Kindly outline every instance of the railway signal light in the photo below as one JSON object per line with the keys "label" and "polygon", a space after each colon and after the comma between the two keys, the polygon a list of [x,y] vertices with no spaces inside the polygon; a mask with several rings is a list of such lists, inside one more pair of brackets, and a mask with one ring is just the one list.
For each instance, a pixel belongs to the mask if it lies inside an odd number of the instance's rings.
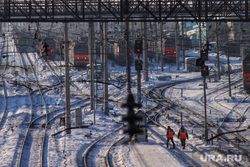
{"label": "railway signal light", "polygon": [[204,66],[205,61],[208,60],[208,49],[204,49],[200,50],[200,59],[199,57],[196,61],[196,66]]}
{"label": "railway signal light", "polygon": [[126,107],[128,108],[127,113],[128,114],[124,117],[122,117],[122,121],[127,121],[127,128],[122,132],[124,133],[128,133],[130,135],[130,139],[132,138],[134,134],[142,133],[143,132],[139,129],[139,125],[138,122],[142,120],[142,118],[135,115],[134,110],[135,107],[141,108],[141,104],[135,103],[135,102],[134,98],[132,94],[129,94],[127,98],[127,99],[126,103],[122,104],[121,108],[122,107]]}
{"label": "railway signal light", "polygon": [[142,53],[142,40],[135,40],[135,53]]}
{"label": "railway signal light", "polygon": [[204,76],[209,76],[209,71],[208,66],[204,66],[206,65],[202,66],[201,67],[201,75]]}
{"label": "railway signal light", "polygon": [[60,126],[65,126],[65,117],[60,117]]}

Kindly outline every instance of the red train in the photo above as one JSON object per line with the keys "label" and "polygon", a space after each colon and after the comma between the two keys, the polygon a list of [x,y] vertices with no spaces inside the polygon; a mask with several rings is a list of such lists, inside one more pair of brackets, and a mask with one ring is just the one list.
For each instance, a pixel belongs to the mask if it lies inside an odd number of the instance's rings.
{"label": "red train", "polygon": [[171,34],[172,35],[170,35],[166,37],[164,42],[163,43],[163,50],[164,58],[164,62],[169,63],[175,63],[176,61],[176,51],[175,36]]}
{"label": "red train", "polygon": [[85,67],[89,64],[89,60],[88,45],[88,40],[89,39],[85,38],[84,39],[70,46],[69,51],[70,62],[76,67],[80,67],[87,68]]}
{"label": "red train", "polygon": [[250,57],[245,57],[242,62],[242,66],[243,80],[244,90],[248,93],[250,93]]}
{"label": "red train", "polygon": [[[113,55],[114,59],[119,65],[124,66],[126,65],[126,61],[127,53],[126,43],[124,42],[119,41],[118,43],[114,43],[113,46]],[[130,42],[129,51],[130,61],[131,61],[130,63],[134,62],[132,60],[132,55],[134,54],[131,48],[133,48],[133,46]]]}
{"label": "red train", "polygon": [[[169,63],[175,63],[176,61],[176,52],[177,54],[176,48],[176,44],[175,35],[176,34],[172,33],[170,34],[169,34],[165,37],[165,41],[163,43],[163,50],[164,58],[164,62]],[[183,40],[183,46],[185,50],[189,49],[193,46],[192,45],[190,38],[188,36],[184,35]],[[180,50],[182,46],[181,47],[182,43],[180,46]]]}
{"label": "red train", "polygon": [[46,59],[55,60],[56,48],[56,44],[54,40],[50,38],[46,38],[46,40],[45,38],[42,44],[42,57]]}

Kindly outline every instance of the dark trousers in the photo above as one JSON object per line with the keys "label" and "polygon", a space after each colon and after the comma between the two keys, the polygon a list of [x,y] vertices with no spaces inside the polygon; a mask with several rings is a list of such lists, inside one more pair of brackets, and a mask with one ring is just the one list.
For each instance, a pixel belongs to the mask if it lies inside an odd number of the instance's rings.
{"label": "dark trousers", "polygon": [[172,142],[173,146],[173,148],[175,148],[175,144],[173,140],[173,138],[167,138],[167,148],[168,146],[169,140]]}
{"label": "dark trousers", "polygon": [[185,147],[185,143],[186,139],[179,139],[181,140],[181,144],[183,147],[184,149]]}

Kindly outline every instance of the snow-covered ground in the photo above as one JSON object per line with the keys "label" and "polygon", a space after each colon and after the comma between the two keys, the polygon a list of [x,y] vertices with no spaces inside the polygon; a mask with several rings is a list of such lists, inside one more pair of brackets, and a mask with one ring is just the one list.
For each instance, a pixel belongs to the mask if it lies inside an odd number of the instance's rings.
{"label": "snow-covered ground", "polygon": [[[63,132],[52,137],[52,135],[64,129],[64,127],[59,125],[59,119],[54,121],[50,126],[47,132],[48,137],[46,163],[42,166],[77,166],[82,159],[82,155],[88,146],[98,138],[108,133],[117,128],[117,122],[119,122],[117,115],[125,115],[126,109],[120,108],[118,103],[109,102],[109,106],[113,108],[108,116],[103,114],[99,107],[95,112],[95,124],[88,128],[76,129],[72,129],[70,135]],[[0,166],[15,166],[20,147],[20,137],[25,131],[27,119],[30,109],[30,103],[27,88],[21,86],[15,87],[9,83],[15,78],[20,82],[33,81],[34,77],[31,73],[26,76],[25,74],[14,75],[11,71],[3,74],[3,70],[0,72],[6,77],[0,81],[6,83],[7,97],[7,119],[0,132]],[[165,147],[165,143],[159,140],[149,133],[149,138],[148,142],[137,143],[133,145],[129,144],[119,149],[119,155],[126,162],[127,166],[144,166],[141,163],[143,159],[147,166],[187,166],[186,162],[171,149]],[[177,85],[168,90],[165,95],[182,104],[201,112],[203,112],[202,106],[199,106],[197,103],[203,95],[203,91],[202,80],[199,81]],[[165,66],[163,72],[156,70],[155,63],[150,63],[149,70],[149,81],[142,81],[142,92],[159,84],[198,77],[200,77],[200,72],[194,72],[188,73],[182,68],[177,71],[175,66]],[[194,136],[203,134],[202,130],[191,133],[194,127],[190,127],[185,119],[183,125],[187,127],[190,137],[186,142],[198,148],[205,154],[216,155],[215,161],[223,161],[215,150],[220,147],[225,146],[218,141],[213,146]],[[52,85],[57,82],[48,69],[43,69],[44,64],[42,60],[36,59],[31,60],[36,66],[37,77],[40,84],[48,85]],[[52,90],[46,93],[46,100],[48,111],[64,107],[64,91]],[[230,98],[227,93],[216,96],[216,101],[222,101],[224,105],[231,107],[248,95],[243,93],[242,86],[238,87],[233,86],[232,93],[234,98]],[[183,151],[180,146],[180,142],[175,138],[177,150],[181,152],[197,162],[201,166],[211,166],[206,157],[200,157],[189,150]],[[111,85],[109,87],[109,97],[120,102],[125,102],[126,96],[126,87],[121,90]],[[88,102],[81,102],[83,116],[82,120],[84,124],[94,123],[94,111],[90,111],[90,107]],[[208,92],[216,90],[221,85],[227,83],[227,78],[224,74],[219,82],[214,82],[207,82]],[[82,79],[87,79],[87,75],[85,71],[72,70],[70,71],[71,79],[76,81]],[[74,82],[79,89],[71,88],[73,92],[89,93],[89,83]],[[125,67],[113,66],[109,65],[109,73],[113,75],[123,73],[126,71]],[[16,66],[21,65],[17,57],[21,53],[14,52],[13,42],[9,42],[9,51],[16,55],[9,58],[14,60]],[[241,63],[240,58],[230,58],[231,70],[240,69]],[[226,114],[208,110],[208,118],[214,121]],[[171,126],[177,133],[180,126],[177,122],[166,120],[163,116],[161,121]],[[4,103],[4,89],[0,86],[1,106],[0,117],[3,117]],[[142,109],[147,109],[155,104],[151,101],[143,97]],[[245,115],[246,121],[238,128],[243,129],[249,128],[249,120],[250,114],[248,111]],[[80,106],[71,107],[71,125],[75,127],[75,109]],[[240,70],[236,73],[232,74],[232,81],[242,78]],[[37,154],[38,150],[29,150],[25,156],[28,161],[31,154]],[[29,166],[39,166],[38,162],[35,158],[34,160],[29,160]],[[186,53],[189,56],[198,57],[199,53],[195,51],[190,51]],[[38,111],[42,111],[40,98],[38,98],[36,107]],[[245,155],[240,163],[247,166],[249,161]],[[79,100],[80,96],[71,96],[71,104]],[[242,134],[250,141],[249,129]],[[226,55],[220,55],[220,60],[226,63],[227,59]],[[132,93],[136,96],[137,89],[135,84],[132,88]],[[215,60],[215,54],[209,53],[209,60]],[[170,76],[164,81],[157,80],[161,76]],[[213,61],[208,61],[209,67],[214,67]],[[164,138],[165,132],[162,128],[159,132]],[[31,138],[32,144],[36,144],[36,138]],[[143,156],[141,158],[136,154],[135,149]],[[132,80],[136,82],[136,76],[132,74]],[[249,143],[245,144],[246,149],[250,150]],[[3,42],[3,38],[0,38],[0,47]],[[38,131],[43,128],[40,126],[36,126]],[[64,71],[56,71],[58,75]],[[216,104],[212,104],[216,108],[220,107]],[[135,72],[134,67],[131,67],[132,72]],[[11,36],[7,34],[7,38],[11,39]],[[1,64],[4,60],[1,56]],[[208,99],[208,106],[211,99]],[[36,53],[27,53],[31,55]]]}

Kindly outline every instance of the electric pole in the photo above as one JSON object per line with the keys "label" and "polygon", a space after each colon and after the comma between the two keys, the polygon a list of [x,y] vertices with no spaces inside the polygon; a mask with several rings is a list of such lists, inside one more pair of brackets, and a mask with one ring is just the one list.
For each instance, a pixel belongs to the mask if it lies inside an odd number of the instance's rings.
{"label": "electric pole", "polygon": [[227,60],[228,72],[228,76],[229,90],[229,95],[231,98],[231,83],[230,72],[230,68],[229,55],[229,51],[228,47],[230,46],[227,46]]}
{"label": "electric pole", "polygon": [[70,106],[70,90],[69,73],[69,54],[68,37],[68,26],[66,21],[64,25],[65,30],[64,39],[65,45],[64,50],[65,68],[65,111],[65,118],[66,130],[66,134],[71,134],[71,123]]}
{"label": "electric pole", "polygon": [[142,48],[143,52],[143,77],[145,81],[148,81],[149,80],[148,75],[148,63],[147,52],[146,37],[146,22],[142,22],[143,36],[142,35],[143,41],[143,50]]}
{"label": "electric pole", "polygon": [[206,96],[206,76],[203,76],[203,84],[204,98],[204,110],[205,122],[205,126],[204,124],[205,128],[204,126],[205,130],[205,140],[207,141],[208,140],[208,136],[207,121],[207,114],[206,107],[207,109],[206,104],[207,103]]}
{"label": "electric pole", "polygon": [[218,24],[216,21],[216,48],[217,56],[216,54],[217,64],[217,80],[220,80],[220,66],[219,51],[219,45],[218,30]]}
{"label": "electric pole", "polygon": [[104,76],[103,80],[105,84],[104,85],[104,112],[107,116],[109,112],[108,105],[108,83],[107,85],[108,81],[108,58],[106,53],[107,43],[107,24],[109,23],[103,23],[104,25],[104,27],[103,32],[104,30],[103,37],[103,42],[102,40],[103,46],[103,60],[104,66],[103,64],[104,70]]}
{"label": "electric pole", "polygon": [[180,69],[179,56],[180,58],[179,50],[180,46],[179,48],[179,29],[178,22],[176,22],[175,38],[176,52],[176,69],[179,70]]}
{"label": "electric pole", "polygon": [[164,68],[163,69],[164,61],[164,57],[165,55],[163,53],[163,45],[162,47],[163,41],[162,35],[163,27],[162,22],[160,22],[160,41],[161,49],[160,54],[161,68],[161,72],[163,72]]}
{"label": "electric pole", "polygon": [[185,51],[184,47],[185,49],[184,42],[184,22],[182,21],[181,25],[182,25],[181,29],[182,27],[182,61],[183,69],[185,69]]}
{"label": "electric pole", "polygon": [[159,56],[158,43],[158,36],[157,29],[158,31],[157,27],[157,23],[155,21],[154,25],[155,23],[154,29],[155,27],[155,40],[154,38],[155,46],[154,44],[156,53],[156,59],[157,73],[158,73],[159,60]]}
{"label": "electric pole", "polygon": [[142,40],[135,40],[135,53],[137,53],[137,60],[135,62],[135,68],[137,71],[137,102],[140,103],[141,101],[141,77],[142,63],[140,59],[140,54],[141,54],[143,49],[142,46],[143,45],[142,42],[143,44]]}
{"label": "electric pole", "polygon": [[127,91],[129,95],[131,92],[131,88],[130,73],[130,59],[129,44],[129,25],[128,18],[125,19],[127,19],[126,22],[125,34],[126,48],[126,60],[127,76]]}
{"label": "electric pole", "polygon": [[88,43],[89,57],[90,73],[90,109],[93,110],[94,108],[94,64],[93,47],[93,22],[89,22],[89,26],[88,39]]}

